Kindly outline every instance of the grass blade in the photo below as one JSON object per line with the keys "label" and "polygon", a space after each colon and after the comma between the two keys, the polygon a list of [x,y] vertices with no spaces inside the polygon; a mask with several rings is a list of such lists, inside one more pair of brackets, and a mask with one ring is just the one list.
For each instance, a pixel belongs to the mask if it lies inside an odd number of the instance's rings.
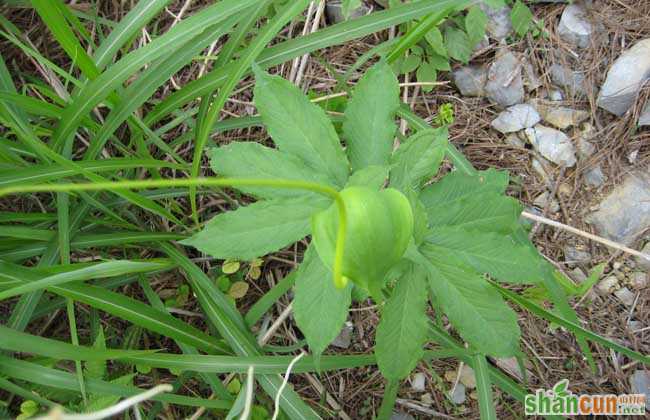
{"label": "grass blade", "polygon": [[487,360],[485,356],[481,354],[476,354],[472,356],[474,372],[475,372],[476,382],[481,420],[496,420],[497,418],[492,392],[492,386],[489,373]]}

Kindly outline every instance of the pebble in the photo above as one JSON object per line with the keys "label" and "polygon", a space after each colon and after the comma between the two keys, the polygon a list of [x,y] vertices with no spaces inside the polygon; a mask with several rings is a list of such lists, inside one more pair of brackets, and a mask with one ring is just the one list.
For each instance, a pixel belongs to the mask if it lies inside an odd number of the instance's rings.
{"label": "pebble", "polygon": [[633,272],[630,276],[630,286],[634,289],[640,290],[646,288],[648,285],[648,274],[645,272]]}
{"label": "pebble", "polygon": [[543,119],[550,124],[559,129],[564,130],[570,127],[575,126],[588,119],[590,115],[588,112],[581,110],[576,110],[571,108],[563,107],[548,106],[539,104],[537,107]]}
{"label": "pebble", "polygon": [[411,380],[411,386],[413,390],[417,392],[421,392],[425,391],[425,388],[426,378],[424,374],[420,372],[414,374]]}
{"label": "pebble", "polygon": [[536,198],[533,202],[535,206],[543,210],[548,206],[549,211],[553,213],[558,212],[560,208],[558,201],[552,198],[549,204],[550,193],[547,191],[545,191]]}
{"label": "pebble", "polygon": [[557,89],[551,89],[551,90],[549,93],[549,99],[552,101],[563,101],[564,99],[564,97],[561,90]]}
{"label": "pebble", "polygon": [[643,85],[650,77],[650,38],[638,42],[628,50],[623,53],[614,63],[609,70],[605,81],[601,89],[598,99],[598,106],[620,117],[629,110],[635,102],[639,92]]}
{"label": "pebble", "polygon": [[630,378],[630,382],[631,392],[637,394],[646,394],[646,410],[650,412],[650,372],[643,370],[637,370]]}
{"label": "pebble", "polygon": [[525,61],[523,68],[523,77],[524,85],[529,93],[539,88],[543,85],[533,66],[529,61]]}
{"label": "pebble", "polygon": [[354,328],[352,322],[346,321],[345,325],[337,337],[333,340],[332,345],[339,348],[346,349],[350,347],[351,343],[352,335]]}
{"label": "pebble", "polygon": [[562,132],[555,129],[538,124],[534,127],[525,130],[526,137],[533,146],[543,157],[560,166],[570,167],[574,166],[576,162],[575,149],[569,138]]}
{"label": "pebble", "polygon": [[460,372],[460,381],[467,389],[472,389],[476,387],[476,378],[474,372],[472,368],[466,364],[464,364]]}
{"label": "pebble", "polygon": [[415,420],[414,417],[407,413],[401,412],[393,412],[390,418],[390,420]]}
{"label": "pebble", "polygon": [[624,288],[619,289],[614,292],[614,295],[626,306],[632,306],[634,302],[636,297],[635,293],[631,292],[627,287],[622,287]]}
{"label": "pebble", "polygon": [[563,249],[565,257],[565,262],[569,264],[587,264],[591,262],[592,258],[591,254],[585,250],[581,250],[574,246],[565,246]]}
{"label": "pebble", "polygon": [[583,178],[586,185],[598,188],[602,186],[606,180],[606,176],[604,174],[600,165],[597,165],[586,170],[583,175]]}
{"label": "pebble", "polygon": [[507,135],[505,139],[505,143],[514,147],[520,148],[524,148],[525,146],[524,142],[520,139],[518,135],[514,133],[512,133]]}
{"label": "pebble", "polygon": [[496,119],[492,121],[491,125],[498,131],[504,134],[515,132],[531,127],[540,122],[541,118],[534,106],[527,104],[519,104],[511,107],[500,113]]}
{"label": "pebble", "polygon": [[594,155],[596,151],[595,146],[581,135],[576,138],[576,148],[578,156],[582,159],[586,159]]}
{"label": "pebble", "polygon": [[638,235],[650,226],[650,174],[641,172],[629,175],[622,184],[618,186],[601,202],[597,211],[588,215],[585,220],[594,226],[598,234],[628,246],[632,244]]}
{"label": "pebble", "polygon": [[592,37],[595,31],[593,26],[589,20],[586,11],[581,5],[575,4],[569,4],[564,10],[558,28],[558,35],[565,41],[580,48],[587,48],[591,43]]}
{"label": "pebble", "polygon": [[525,93],[524,91],[522,75],[522,64],[516,56],[511,52],[506,52],[497,58],[490,66],[488,70],[487,81],[485,87],[485,91],[489,99],[494,103],[505,108],[523,102]]}
{"label": "pebble", "polygon": [[615,289],[618,284],[619,280],[616,276],[611,275],[606,277],[597,284],[596,289],[599,294],[603,296],[610,294]]}
{"label": "pebble", "polygon": [[480,97],[485,96],[485,90],[484,90],[487,79],[487,72],[485,68],[473,66],[467,66],[456,69],[453,73],[453,77],[454,83],[463,96],[474,97]]}
{"label": "pebble", "polygon": [[451,392],[447,395],[451,401],[456,404],[463,404],[466,400],[466,390],[465,386],[461,383],[458,383],[456,387],[452,390],[449,391]]}
{"label": "pebble", "polygon": [[493,38],[500,41],[508,37],[513,30],[510,7],[506,6],[499,8],[493,8],[482,2],[480,5],[481,9],[486,13],[488,20],[486,27],[487,33]]}
{"label": "pebble", "polygon": [[[644,269],[648,271],[650,271],[650,261],[644,258],[638,257],[636,257],[636,261],[639,266]],[[645,244],[641,250],[641,252],[647,255],[650,255],[650,242],[649,242]]]}
{"label": "pebble", "polygon": [[550,73],[552,81],[557,85],[567,90],[571,95],[580,96],[586,96],[587,93],[585,77],[582,73],[568,69],[558,64],[555,64],[550,67]]}

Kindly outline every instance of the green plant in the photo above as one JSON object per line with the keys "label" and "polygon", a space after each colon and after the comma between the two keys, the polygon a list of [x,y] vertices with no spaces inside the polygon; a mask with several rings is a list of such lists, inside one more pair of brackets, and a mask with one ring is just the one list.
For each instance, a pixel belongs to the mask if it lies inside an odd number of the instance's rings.
{"label": "green plant", "polygon": [[[170,2],[166,0],[141,1],[118,23],[67,7],[62,1],[32,1],[32,5],[70,61],[59,67],[25,41],[25,34],[1,16],[2,36],[46,71],[47,81],[26,73],[0,59],[0,196],[21,195],[10,207],[21,210],[0,212],[0,300],[12,313],[0,329],[0,388],[27,403],[28,411],[62,404],[70,411],[94,410],[141,392],[132,379],[135,371],[144,376],[142,383],[169,382],[174,391],[153,397],[146,408],[153,418],[169,405],[188,418],[199,407],[233,419],[250,403],[259,419],[269,417],[277,396],[281,412],[294,420],[332,414],[303,400],[291,386],[280,392],[287,367],[295,374],[378,365],[388,381],[380,418],[390,414],[400,380],[420,361],[454,357],[476,368],[481,412],[487,418],[494,417],[491,384],[521,402],[527,390],[487,363],[485,354],[518,354],[519,331],[512,313],[500,296],[574,333],[582,346],[588,339],[645,364],[648,358],[582,328],[548,266],[537,255],[518,222],[519,204],[504,195],[508,175],[493,170],[477,172],[448,141],[445,127],[432,128],[399,105],[397,80],[388,67],[442,19],[470,4],[451,0],[394,4],[391,9],[266,47],[286,23],[299,16],[309,1],[260,1],[223,0],[201,9],[162,34],[153,20]],[[335,104],[346,112],[343,119],[324,113],[287,82],[262,70],[319,49],[415,20],[420,19],[402,38],[378,47],[387,57],[364,75],[347,103]],[[346,319],[351,300],[371,296],[381,307],[374,355],[321,355]],[[258,258],[312,234],[300,266],[279,281],[244,313],[232,301],[261,270]],[[294,312],[313,354],[296,361],[294,353],[305,345],[302,341],[290,346],[263,345],[253,334],[257,323],[291,287],[295,290]],[[224,104],[242,78],[251,75],[257,62],[255,100],[262,116],[217,121]],[[161,99],[157,95],[168,79],[228,33],[218,56],[199,56],[215,62],[212,70]],[[224,130],[265,125],[277,148],[250,142],[213,147],[210,136]],[[540,284],[558,310],[550,312],[492,280]],[[219,214],[203,226],[196,201],[205,192],[224,197],[233,210]],[[209,275],[176,244],[181,240],[226,261]],[[59,312],[67,316],[69,337],[30,334],[43,319]],[[150,281],[172,269],[184,276],[168,306]],[[205,321],[197,324],[173,315],[182,304],[192,302]],[[394,149],[395,116],[406,120],[413,134]],[[196,177],[205,152],[219,178]],[[443,312],[470,348],[466,348],[442,327]],[[256,201],[241,207],[224,189],[234,188]],[[448,107],[441,107],[436,123],[443,125],[454,118]],[[145,26],[151,31],[151,42],[140,45],[135,39]],[[454,173],[438,173],[444,158],[455,165]],[[225,387],[223,380],[235,374],[240,386]],[[331,122],[341,122],[345,150]],[[192,163],[179,151],[194,146]],[[425,315],[429,306],[437,312],[435,323]]]}

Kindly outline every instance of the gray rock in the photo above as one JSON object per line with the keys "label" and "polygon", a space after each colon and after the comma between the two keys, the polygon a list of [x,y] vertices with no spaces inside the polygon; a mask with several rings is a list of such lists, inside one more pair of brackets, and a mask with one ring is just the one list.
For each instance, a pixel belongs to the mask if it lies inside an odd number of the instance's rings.
{"label": "gray rock", "polygon": [[621,116],[630,109],[636,100],[639,92],[646,80],[650,79],[650,37],[637,43],[631,48],[622,54],[613,64],[608,72],[606,80],[601,89],[598,99],[598,106],[616,115]]}
{"label": "gray rock", "polygon": [[540,122],[541,118],[534,106],[527,104],[519,104],[511,107],[500,113],[498,117],[491,123],[492,127],[504,134],[523,130],[524,129],[529,128]]}
{"label": "gray rock", "polygon": [[553,83],[567,90],[571,95],[578,96],[586,96],[587,90],[585,78],[582,73],[568,69],[558,64],[553,64],[549,70]]}
{"label": "gray rock", "polygon": [[[327,21],[331,24],[335,24],[343,22],[347,19],[343,16],[342,1],[340,0],[330,0],[326,2],[326,7],[325,14],[326,12]],[[365,15],[369,13],[371,9],[367,5],[363,4],[359,7],[352,10],[350,14],[349,19],[354,19]]]}
{"label": "gray rock", "polygon": [[523,102],[525,93],[524,91],[522,75],[522,64],[513,53],[507,52],[497,58],[495,62],[489,67],[485,89],[486,94],[491,101],[504,108]]}
{"label": "gray rock", "polygon": [[613,292],[613,291],[617,286],[619,281],[617,277],[613,275],[606,277],[602,280],[596,285],[596,290],[600,295],[605,296]]}
{"label": "gray rock", "polygon": [[[640,257],[637,257],[636,260],[637,264],[642,268],[646,270],[650,271],[650,261]],[[649,242],[644,245],[644,246],[641,251],[643,253],[647,255],[650,255],[650,242]]]}
{"label": "gray rock", "polygon": [[332,345],[339,348],[346,349],[350,347],[351,343],[352,335],[354,328],[351,322],[347,321],[338,336],[333,340]]}
{"label": "gray rock", "polygon": [[534,127],[525,130],[526,137],[533,146],[543,157],[560,166],[570,167],[574,166],[576,162],[575,149],[569,138],[561,131],[538,124]]}
{"label": "gray rock", "polygon": [[457,404],[463,404],[466,400],[466,391],[465,387],[462,383],[458,383],[454,389],[449,391],[451,392],[448,395],[449,399],[454,403]]}
{"label": "gray rock", "polygon": [[630,276],[630,286],[635,289],[640,290],[646,288],[648,285],[648,274],[644,272],[633,272]]}
{"label": "gray rock", "polygon": [[[549,211],[553,213],[558,212],[560,208],[558,201],[550,197],[550,192],[546,191],[541,194],[533,201],[533,205],[543,210],[548,206]],[[550,204],[549,202],[550,199]]]}
{"label": "gray rock", "polygon": [[591,262],[592,258],[591,254],[589,252],[575,248],[577,247],[567,245],[563,249],[565,257],[565,262],[571,264],[587,264]]}
{"label": "gray rock", "polygon": [[507,135],[505,139],[505,143],[511,146],[519,148],[524,148],[525,146],[524,142],[520,139],[518,135],[514,133],[512,133]]}
{"label": "gray rock", "polygon": [[551,101],[563,101],[564,99],[564,97],[561,90],[557,89],[551,89],[548,96]]}
{"label": "gray rock", "polygon": [[646,105],[640,116],[638,124],[640,126],[650,126],[650,100]]}
{"label": "gray rock", "polygon": [[630,378],[630,382],[631,392],[635,394],[646,394],[646,410],[650,411],[650,372],[643,370],[637,370]]}
{"label": "gray rock", "polygon": [[571,274],[570,276],[573,280],[579,284],[583,283],[587,278],[587,276],[579,267],[575,267],[570,273]]}
{"label": "gray rock", "polygon": [[458,69],[453,72],[454,83],[463,96],[476,97],[481,97],[486,95],[484,90],[487,79],[487,73],[486,68],[470,66],[466,66]]}
{"label": "gray rock", "polygon": [[591,186],[597,188],[602,186],[606,180],[606,177],[602,171],[600,165],[587,169],[584,173],[584,181],[586,185]]}
{"label": "gray rock", "polygon": [[595,31],[594,27],[588,19],[586,11],[581,5],[575,4],[570,4],[564,9],[558,28],[558,35],[565,41],[580,48],[586,48],[590,45],[592,37]]}
{"label": "gray rock", "polygon": [[622,287],[624,288],[619,289],[614,292],[614,294],[624,305],[629,307],[633,305],[636,297],[635,293],[631,292],[627,287]]}
{"label": "gray rock", "polygon": [[589,113],[585,111],[564,107],[560,107],[544,105],[541,104],[537,107],[544,121],[545,121],[557,128],[564,130],[572,126],[575,126],[589,118]]}
{"label": "gray rock", "polygon": [[628,176],[622,184],[616,188],[600,203],[599,210],[587,216],[586,221],[592,224],[600,235],[629,246],[636,238],[640,234],[650,226],[650,175],[643,173],[637,173]]}
{"label": "gray rock", "polygon": [[488,20],[486,28],[488,34],[493,38],[500,41],[506,38],[513,30],[510,7],[506,6],[496,9],[494,9],[482,2],[480,6],[488,17]]}
{"label": "gray rock", "polygon": [[420,372],[414,374],[411,380],[411,386],[414,391],[419,392],[424,392],[425,390],[426,378],[424,374]]}
{"label": "gray rock", "polygon": [[577,152],[580,159],[586,159],[594,155],[596,149],[594,145],[583,137],[579,135],[576,140]]}
{"label": "gray rock", "polygon": [[537,89],[542,86],[542,82],[537,74],[537,73],[532,65],[529,61],[526,61],[523,67],[523,76],[524,86],[526,87],[527,91],[531,92]]}

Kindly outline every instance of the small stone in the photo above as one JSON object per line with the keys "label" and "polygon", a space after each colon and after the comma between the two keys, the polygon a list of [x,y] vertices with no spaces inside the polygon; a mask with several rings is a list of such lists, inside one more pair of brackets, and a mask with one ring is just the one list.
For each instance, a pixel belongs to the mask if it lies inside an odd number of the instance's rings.
{"label": "small stone", "polygon": [[630,322],[629,320],[628,326],[629,330],[634,331],[641,329],[643,325],[640,321],[635,320],[631,320]]}
{"label": "small stone", "polygon": [[614,292],[614,295],[626,306],[632,306],[635,300],[636,295],[627,288],[628,287],[624,287],[620,289],[619,289]]}
{"label": "small stone", "polygon": [[[644,269],[648,271],[650,271],[650,260],[640,257],[636,257],[636,261],[639,266]],[[645,244],[641,250],[641,252],[647,255],[650,255],[650,242],[649,242]]]}
{"label": "small stone", "polygon": [[460,381],[467,389],[472,389],[476,387],[476,380],[474,372],[472,368],[466,364],[464,364],[460,372]]}
{"label": "small stone", "polygon": [[629,153],[627,157],[629,163],[633,165],[634,164],[635,164],[638,158],[639,150],[637,149]]}
{"label": "small stone", "polygon": [[570,275],[573,280],[577,283],[579,284],[584,282],[587,278],[586,274],[584,273],[582,269],[576,267],[571,271]]}
{"label": "small stone", "polygon": [[[550,197],[550,192],[546,191],[541,194],[533,201],[533,205],[534,205],[540,209],[543,210],[548,206],[549,211],[553,213],[558,212],[560,208],[558,201]],[[550,198],[550,204],[548,203]]]}
{"label": "small stone", "polygon": [[564,99],[564,97],[561,90],[557,89],[551,89],[549,93],[549,99],[552,101],[563,101]]}
{"label": "small stone", "polygon": [[584,181],[586,185],[598,188],[602,186],[606,180],[606,178],[599,164],[597,166],[587,169],[584,173]]}
{"label": "small stone", "polygon": [[630,286],[634,289],[640,290],[646,288],[648,285],[648,274],[644,272],[633,272],[630,276]]}
{"label": "small stone", "polygon": [[597,284],[596,289],[600,295],[605,296],[611,293],[617,286],[619,281],[617,277],[613,275],[606,277]]}
{"label": "small stone", "polygon": [[[496,365],[511,375],[515,377],[520,380],[523,380],[522,372],[516,357],[512,357],[508,358],[496,358]],[[530,377],[530,375],[527,371],[527,376]]]}
{"label": "small stone", "polygon": [[563,12],[558,28],[558,34],[563,40],[580,48],[586,48],[590,45],[594,29],[593,25],[588,21],[586,10],[581,6],[576,4],[572,4],[567,6]]}
{"label": "small stone", "polygon": [[466,391],[465,387],[462,383],[458,383],[456,387],[450,391],[448,395],[449,399],[454,403],[458,405],[463,404],[466,400]]}
{"label": "small stone", "polygon": [[567,90],[570,94],[578,96],[586,96],[587,92],[585,79],[584,75],[579,72],[574,71],[557,64],[555,64],[550,67],[550,73],[552,81],[557,85]]}
{"label": "small stone", "polygon": [[538,159],[534,158],[532,160],[532,167],[534,171],[538,174],[543,181],[549,180],[548,179],[548,175],[544,166]]}
{"label": "small stone", "polygon": [[332,345],[339,348],[346,349],[350,347],[351,343],[352,335],[354,328],[352,322],[347,321],[338,336],[333,340]]}
{"label": "small stone", "polygon": [[650,372],[643,370],[637,370],[630,378],[630,386],[632,394],[645,394],[646,398],[646,410],[650,412]]}
{"label": "small stone", "polygon": [[594,145],[583,137],[579,135],[576,140],[576,147],[578,156],[582,159],[586,159],[594,155],[596,149]]}
{"label": "small stone", "polygon": [[633,106],[640,91],[645,82],[650,78],[650,38],[638,42],[632,47],[621,55],[613,64],[608,72],[605,82],[602,87],[598,99],[598,106],[618,116],[622,116],[625,113]]}
{"label": "small stone", "polygon": [[486,13],[488,20],[486,27],[486,30],[489,35],[495,39],[500,41],[506,39],[513,29],[511,17],[511,11],[510,7],[506,6],[497,9],[489,6],[484,3],[480,3],[481,9]]}
{"label": "small stone", "polygon": [[[346,20],[343,14],[343,8],[341,0],[329,0],[326,4],[326,13],[327,19],[330,24],[335,24],[343,22]],[[362,3],[358,8],[353,9],[350,13],[349,19],[354,19],[365,15],[369,13],[371,9],[366,5]]]}
{"label": "small stone", "polygon": [[524,148],[525,146],[524,142],[521,140],[517,134],[512,133],[507,135],[505,139],[505,143],[511,146],[519,148]]}
{"label": "small stone", "polygon": [[430,393],[426,393],[421,396],[420,400],[424,405],[428,406],[432,406],[434,401]]}
{"label": "small stone", "polygon": [[550,124],[557,128],[564,130],[568,128],[579,124],[589,118],[589,113],[585,111],[572,109],[565,107],[538,106],[539,111],[543,119]]}
{"label": "small stone", "polygon": [[506,52],[497,58],[491,65],[488,71],[487,82],[485,86],[485,91],[489,99],[496,104],[505,108],[523,102],[525,93],[523,88],[522,69],[522,65],[518,58],[511,52]]}
{"label": "small stone", "polygon": [[534,91],[543,85],[534,68],[530,62],[526,61],[523,67],[523,75],[524,85],[529,93],[530,92]]}
{"label": "small stone", "polygon": [[536,150],[545,158],[560,166],[571,167],[575,165],[576,161],[575,150],[569,138],[562,132],[555,129],[543,126],[538,124],[534,128],[530,128],[525,130],[526,137]]}
{"label": "small stone", "polygon": [[540,122],[541,119],[539,114],[535,108],[528,104],[519,104],[511,107],[500,113],[498,117],[491,123],[492,127],[504,134],[519,131],[531,127]]}
{"label": "small stone", "polygon": [[414,392],[424,392],[425,388],[426,378],[424,374],[420,372],[414,374],[411,380],[411,386]]}
{"label": "small stone", "polygon": [[458,69],[453,72],[454,83],[463,96],[474,97],[481,97],[486,95],[484,90],[487,79],[487,73],[486,68],[470,66],[466,66]]}
{"label": "small stone", "polygon": [[598,234],[628,246],[645,230],[650,226],[650,175],[644,172],[639,172],[628,176],[621,185],[617,187],[600,203],[599,210],[588,215],[585,220],[596,228]]}
{"label": "small stone", "polygon": [[587,264],[591,262],[592,258],[591,254],[584,250],[579,249],[573,246],[565,246],[563,250],[565,257],[565,262],[568,264]]}

